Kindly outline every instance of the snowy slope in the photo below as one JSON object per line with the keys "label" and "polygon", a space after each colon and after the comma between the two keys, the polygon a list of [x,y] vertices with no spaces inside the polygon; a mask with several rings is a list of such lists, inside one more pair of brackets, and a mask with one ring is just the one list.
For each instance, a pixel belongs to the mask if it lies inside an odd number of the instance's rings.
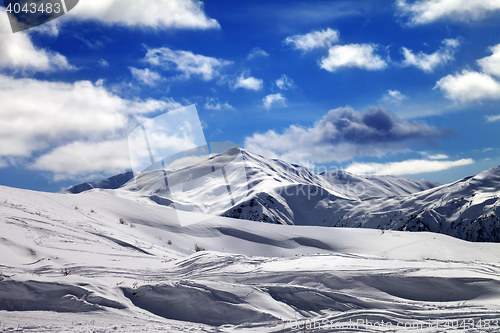
{"label": "snowy slope", "polygon": [[[461,239],[473,241],[500,242],[500,167],[489,169],[473,177],[469,177],[451,184],[438,186],[434,183],[411,180],[397,177],[383,176],[364,177],[341,172],[328,172],[315,175],[305,168],[291,166],[279,161],[266,161],[261,158],[258,165],[256,156],[246,152],[246,163],[252,177],[267,179],[272,176],[275,181],[277,176],[265,170],[278,170],[273,164],[286,165],[281,170],[280,175],[291,174],[293,178],[289,182],[281,181],[279,186],[269,180],[262,188],[255,188],[253,193],[245,200],[222,214],[223,216],[284,224],[358,227],[391,230],[428,231],[450,235]],[[330,187],[320,180],[328,180]]]}
{"label": "snowy slope", "polygon": [[[387,331],[387,327],[373,329],[374,322],[391,324],[391,331],[406,332],[404,325],[438,325],[439,329],[426,331],[464,331],[457,325],[467,320],[466,325],[490,322],[483,332],[497,332],[500,309],[500,244],[471,243],[439,234],[309,226],[288,226],[216,217],[181,227],[176,211],[140,195],[132,196],[126,191],[95,189],[78,194],[44,193],[0,187],[0,297],[0,327],[2,331],[51,332],[303,332],[303,324],[315,326],[314,332]],[[198,219],[195,213],[185,213],[185,218]],[[346,331],[341,325],[355,325]],[[196,252],[195,246],[209,250]]]}
{"label": "snowy slope", "polygon": [[384,176],[374,177],[353,175],[341,170],[325,172],[317,174],[304,167],[294,165],[278,160],[270,160],[243,150],[244,161],[251,190],[246,198],[221,214],[222,216],[285,224],[302,224],[300,220],[307,220],[310,225],[320,225],[318,220],[309,214],[310,207],[323,200],[349,202],[364,200],[379,197],[391,197],[397,195],[406,195],[435,187],[440,184],[424,181],[417,181],[398,177]]}
{"label": "snowy slope", "polygon": [[318,214],[324,213],[325,225],[330,226],[361,227],[391,230],[428,231],[446,234],[462,239],[473,241],[500,242],[500,167],[484,171],[473,177],[469,177],[451,184],[440,186],[423,192],[401,197],[367,200],[351,205],[338,201],[334,202],[328,209],[317,209]]}
{"label": "snowy slope", "polygon": [[223,215],[238,218],[248,218],[253,219],[253,215],[248,214],[248,209],[257,210],[253,206],[263,206],[267,214],[274,218],[264,219],[289,224],[292,220],[295,225],[312,225],[373,228],[391,230],[426,231],[442,233],[466,240],[475,241],[500,242],[500,167],[484,171],[478,175],[461,180],[454,183],[407,195],[382,198],[368,198],[361,200],[348,200],[327,194],[312,195],[308,196],[308,191],[316,194],[316,189],[306,189],[305,194],[298,191],[288,190],[293,195],[286,195],[280,194],[290,209],[289,215],[294,217],[287,220],[280,219],[281,214],[272,203],[278,195],[271,196],[266,194],[263,199],[261,194],[233,208]]}

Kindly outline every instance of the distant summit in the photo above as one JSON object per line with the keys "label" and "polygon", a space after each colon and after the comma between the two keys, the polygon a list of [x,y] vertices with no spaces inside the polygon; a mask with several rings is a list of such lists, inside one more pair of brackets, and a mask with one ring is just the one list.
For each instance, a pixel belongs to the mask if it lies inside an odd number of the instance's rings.
{"label": "distant summit", "polygon": [[135,177],[132,171],[130,171],[125,173],[119,174],[106,179],[95,182],[88,183],[83,183],[76,185],[70,187],[62,193],[68,193],[77,194],[89,190],[96,188],[105,189],[118,189],[129,181]]}

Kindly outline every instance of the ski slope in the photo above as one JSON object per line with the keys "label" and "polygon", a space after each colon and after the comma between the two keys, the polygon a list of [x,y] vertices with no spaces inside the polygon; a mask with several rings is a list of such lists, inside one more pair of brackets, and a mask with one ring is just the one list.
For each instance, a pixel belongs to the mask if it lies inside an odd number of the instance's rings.
{"label": "ski slope", "polygon": [[[480,332],[497,332],[500,318],[500,243],[472,243],[437,233],[283,225],[214,216],[200,221],[199,214],[179,211],[153,201],[139,191],[94,189],[77,194],[55,194],[0,187],[0,330],[7,332],[301,332],[305,329],[315,332],[384,332],[388,331],[407,332],[410,326],[417,332],[461,332],[473,325]],[[190,224],[179,224],[179,215],[194,221]]]}

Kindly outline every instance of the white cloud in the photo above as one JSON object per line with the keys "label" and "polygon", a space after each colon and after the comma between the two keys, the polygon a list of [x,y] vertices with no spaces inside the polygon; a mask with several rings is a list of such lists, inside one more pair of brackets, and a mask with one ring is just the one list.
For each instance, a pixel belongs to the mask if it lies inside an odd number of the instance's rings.
{"label": "white cloud", "polygon": [[500,115],[489,115],[491,116],[486,116],[487,122],[495,122],[500,121]]}
{"label": "white cloud", "polygon": [[[2,34],[0,40],[0,69],[6,69],[15,72],[20,72],[24,74],[35,72],[48,72],[58,70],[70,70],[75,68],[68,64],[67,58],[60,54],[36,47],[32,42],[29,34],[25,32],[20,32],[13,34],[12,32]],[[4,7],[0,7],[0,26],[4,26],[9,24],[8,17]]]}
{"label": "white cloud", "polygon": [[12,30],[9,19],[5,10],[5,7],[1,6],[0,7],[0,34],[12,34]]}
{"label": "white cloud", "polygon": [[43,171],[48,171],[54,173],[54,181],[59,181],[67,179],[77,179],[83,175],[93,174],[97,173],[116,174],[131,168],[128,152],[128,143],[126,139],[96,142],[77,141],[58,147],[46,154],[36,159],[30,168]]}
{"label": "white cloud", "polygon": [[321,60],[320,67],[328,71],[333,72],[340,68],[345,67],[353,68],[354,67],[369,70],[380,70],[385,68],[388,64],[378,55],[374,54],[376,47],[375,45],[367,44],[351,44],[349,45],[336,45],[329,49],[329,55]]}
{"label": "white cloud", "polygon": [[30,29],[29,29],[28,33],[37,33],[50,36],[52,37],[56,37],[59,35],[58,20],[54,20],[43,24]]}
{"label": "white cloud", "polygon": [[105,89],[100,83],[94,84],[88,81],[80,81],[73,83],[52,82],[29,79],[16,79],[0,74],[0,142],[0,156],[10,156],[29,157],[36,152],[40,152],[55,146],[76,140],[83,140],[98,141],[118,135],[130,126],[131,116],[144,114],[179,107],[178,103],[171,101],[166,102],[153,100],[125,100]]}
{"label": "white cloud", "polygon": [[192,52],[179,50],[175,51],[165,47],[163,48],[149,49],[144,60],[152,65],[159,66],[166,70],[172,70],[182,72],[182,79],[188,79],[192,76],[200,76],[203,80],[208,81],[219,75],[219,69],[232,63],[232,62],[205,56],[193,54]]}
{"label": "white cloud", "polygon": [[144,69],[138,69],[134,67],[129,67],[130,70],[134,78],[139,81],[147,85],[152,86],[156,85],[163,78],[159,74],[153,71],[150,71],[148,68]]}
{"label": "white cloud", "polygon": [[235,89],[240,88],[248,89],[249,90],[253,90],[257,91],[261,89],[263,84],[263,80],[254,77],[248,76],[250,77],[245,77],[245,74],[241,74],[237,79],[235,83],[233,88]]}
{"label": "white cloud", "polygon": [[490,56],[477,60],[477,62],[483,71],[483,72],[500,77],[500,44],[497,45],[492,47],[490,47],[490,49],[493,54]]}
{"label": "white cloud", "polygon": [[302,35],[296,35],[288,37],[283,41],[284,44],[291,45],[298,50],[309,51],[316,48],[328,48],[339,41],[339,32],[335,30],[329,29],[319,31],[315,31]]}
{"label": "white cloud", "polygon": [[443,19],[448,19],[456,21],[463,21],[478,20],[483,18],[489,13],[500,10],[500,0],[421,0],[408,4],[406,0],[397,0],[396,4],[402,16],[409,16],[411,24],[415,25],[431,23]]}
{"label": "white cloud", "polygon": [[491,99],[495,100],[500,99],[500,83],[496,81],[490,76],[484,73],[475,72],[473,71],[463,70],[461,74],[449,75],[439,80],[434,88],[434,89],[438,88],[442,90],[447,98],[464,103],[474,101],[479,101],[487,99]]}
{"label": "white cloud", "polygon": [[473,159],[467,158],[469,159],[462,159],[454,161],[432,160],[408,160],[399,162],[381,163],[359,163],[357,162],[353,163],[346,168],[346,171],[355,174],[387,175],[392,175],[396,176],[416,174],[441,171],[460,166],[469,165],[474,163]]}
{"label": "white cloud", "polygon": [[407,98],[407,97],[397,90],[388,90],[388,91],[382,98],[383,101],[391,103],[398,103]]}
{"label": "white cloud", "polygon": [[433,155],[428,155],[428,158],[434,160],[439,160],[448,159],[449,157],[445,154],[437,154]]}
{"label": "white cloud", "polygon": [[206,16],[203,9],[203,2],[196,0],[149,0],[146,2],[131,0],[101,0],[97,1],[80,1],[77,7],[70,12],[70,16],[74,19],[99,21],[108,24],[137,27],[162,28],[199,29],[220,28],[217,21]]}
{"label": "white cloud", "polygon": [[205,103],[204,108],[208,110],[231,110],[235,109],[226,101],[225,103],[220,103],[218,99],[219,98],[207,98],[207,102]]}
{"label": "white cloud", "polygon": [[98,60],[98,62],[100,66],[105,68],[110,66],[108,61],[105,61],[107,60],[101,58],[101,59]]}
{"label": "white cloud", "polygon": [[447,155],[443,154],[430,154],[427,152],[420,152],[421,155],[429,159],[434,160],[442,160],[450,158]]}
{"label": "white cloud", "polygon": [[431,54],[426,54],[422,52],[415,54],[410,50],[404,47],[402,49],[403,54],[405,58],[402,64],[404,66],[414,66],[426,72],[431,72],[437,67],[448,63],[454,59],[454,55],[460,43],[457,39],[447,39],[443,41],[444,45],[437,51]]}
{"label": "white cloud", "polygon": [[276,83],[277,87],[281,90],[287,90],[295,87],[294,82],[294,81],[285,75],[282,75],[282,76],[280,79],[276,80]]}
{"label": "white cloud", "polygon": [[75,39],[76,38],[85,44],[88,48],[93,49],[101,49],[105,46],[104,42],[98,39],[93,38],[89,39],[82,37],[83,36],[74,35]]}
{"label": "white cloud", "polygon": [[271,158],[279,158],[289,162],[305,165],[335,161],[340,162],[363,156],[382,156],[386,154],[403,151],[414,141],[424,139],[428,141],[434,138],[448,136],[452,134],[449,130],[441,130],[422,122],[402,120],[383,108],[371,108],[363,113],[358,112],[349,107],[331,110],[321,119],[315,122],[313,126],[306,128],[293,125],[287,128],[281,134],[271,130],[265,133],[255,133],[250,137],[245,138],[244,148],[250,151]]}
{"label": "white cloud", "polygon": [[268,57],[269,55],[267,52],[258,47],[254,47],[250,52],[247,57],[247,60],[251,60],[258,57]]}
{"label": "white cloud", "polygon": [[279,93],[275,94],[271,94],[266,96],[263,100],[263,104],[265,108],[269,110],[273,105],[277,105],[286,106],[286,99]]}

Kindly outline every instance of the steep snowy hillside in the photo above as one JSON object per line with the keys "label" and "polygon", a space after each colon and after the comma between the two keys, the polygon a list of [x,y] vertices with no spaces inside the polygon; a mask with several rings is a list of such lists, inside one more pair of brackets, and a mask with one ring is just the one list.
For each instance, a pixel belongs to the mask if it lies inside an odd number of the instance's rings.
{"label": "steep snowy hillside", "polygon": [[[500,167],[486,170],[473,177],[469,177],[448,185],[444,185],[430,190],[404,197],[364,202],[342,212],[342,216],[339,220],[331,219],[328,225],[333,226],[343,226],[415,231],[431,231],[445,234],[471,241],[500,242]],[[332,213],[336,216],[344,209],[339,207],[339,211]]]}
{"label": "steep snowy hillside", "polygon": [[441,184],[424,181],[418,181],[398,177],[384,176],[363,176],[353,175],[341,170],[330,171],[317,174],[302,166],[294,165],[278,160],[269,160],[246,151],[242,151],[250,189],[249,195],[241,202],[219,215],[230,217],[284,224],[303,224],[299,221],[310,221],[304,224],[318,225],[320,221],[308,213],[310,207],[323,200],[333,201],[340,200],[347,203],[379,197],[389,197],[414,193],[435,187]]}
{"label": "steep snowy hillside", "polygon": [[260,220],[289,224],[291,222],[297,225],[318,225],[334,227],[358,227],[389,230],[428,231],[450,235],[462,239],[472,241],[500,242],[500,166],[483,172],[476,176],[463,179],[454,183],[411,194],[384,198],[368,198],[361,200],[348,200],[330,195],[314,195],[317,189],[305,188],[305,194],[291,190],[280,193],[280,198],[287,203],[289,219],[283,219],[281,208],[271,205],[277,195],[259,195],[236,206],[223,215],[232,217],[254,219],[252,212],[261,209],[269,216]]}
{"label": "steep snowy hillside", "polygon": [[[409,326],[427,332],[457,332],[476,327],[483,332],[497,332],[500,324],[500,244],[466,242],[455,238],[426,232],[418,233],[345,228],[325,228],[314,226],[289,226],[217,217],[183,226],[179,222],[178,211],[156,203],[137,192],[95,189],[77,194],[44,193],[0,187],[0,331],[11,332],[315,332],[407,332]],[[199,214],[184,213],[184,219],[199,220]]]}

